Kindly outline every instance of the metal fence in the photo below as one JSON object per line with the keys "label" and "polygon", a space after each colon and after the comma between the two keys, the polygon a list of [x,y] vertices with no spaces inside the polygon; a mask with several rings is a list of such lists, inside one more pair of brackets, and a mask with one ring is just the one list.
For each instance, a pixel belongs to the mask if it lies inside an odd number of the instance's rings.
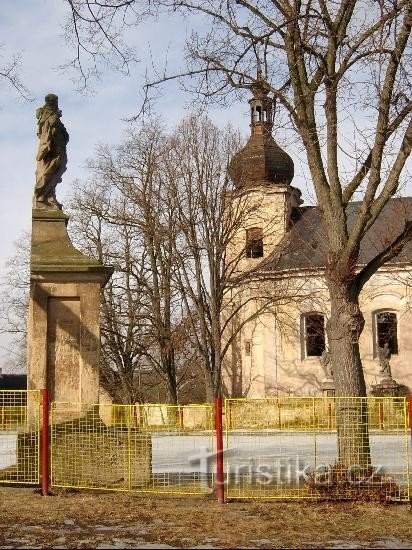
{"label": "metal fence", "polygon": [[11,391],[5,390],[0,392],[0,484],[10,483],[39,485],[40,479],[40,421],[41,417],[40,410],[41,396],[40,391]]}
{"label": "metal fence", "polygon": [[409,447],[407,402],[406,398],[365,398],[284,397],[269,399],[227,399],[225,403],[225,456],[226,498],[333,499],[346,499],[357,498],[400,501],[409,501]]}
{"label": "metal fence", "polygon": [[174,406],[161,404],[139,405],[94,405],[59,403],[54,402],[51,407],[51,485],[58,487],[93,488],[122,491],[133,491],[157,493],[192,494],[210,493],[213,487],[213,467],[209,473],[202,462],[202,448],[213,449],[213,409],[211,405]]}
{"label": "metal fence", "polygon": [[128,405],[53,403],[48,408],[47,391],[0,391],[0,483],[39,484],[42,480],[42,493],[47,494],[49,482],[52,487],[80,488],[178,494],[209,494],[216,486],[218,499],[222,502],[224,489],[227,499],[366,499],[388,501],[408,501],[410,496],[410,441],[406,398],[375,398],[285,397],[261,399],[225,399],[224,414],[220,414],[222,400],[216,399],[215,408],[210,404],[177,406],[161,404]]}

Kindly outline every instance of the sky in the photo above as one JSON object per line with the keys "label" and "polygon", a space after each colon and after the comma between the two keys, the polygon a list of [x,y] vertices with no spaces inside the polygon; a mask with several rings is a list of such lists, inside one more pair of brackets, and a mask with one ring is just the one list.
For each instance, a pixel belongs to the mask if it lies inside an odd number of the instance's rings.
{"label": "sky", "polygon": [[[35,180],[35,158],[37,145],[35,109],[44,104],[44,96],[51,92],[58,95],[60,108],[63,113],[62,120],[70,135],[67,170],[57,188],[57,197],[64,207],[65,198],[70,194],[71,183],[77,178],[83,179],[87,177],[86,162],[93,154],[98,143],[119,144],[128,126],[127,119],[136,114],[140,108],[145,73],[152,58],[164,60],[166,50],[170,68],[181,63],[183,42],[189,30],[181,20],[165,18],[141,27],[132,37],[141,62],[133,67],[133,73],[128,77],[108,69],[103,72],[99,81],[94,84],[94,90],[84,94],[77,91],[76,73],[59,68],[73,56],[73,51],[65,41],[62,26],[67,15],[67,7],[62,0],[0,0],[0,66],[17,53],[21,56],[21,79],[30,91],[33,101],[23,100],[12,87],[0,78],[0,193],[0,277],[4,276],[7,259],[14,253],[14,242],[26,231],[30,231],[32,197]],[[156,113],[162,116],[166,125],[172,128],[190,109],[188,104],[191,98],[180,90],[177,84],[169,83],[155,106]],[[231,122],[247,135],[248,129],[248,107],[245,102],[224,111],[215,110],[210,113],[214,121],[220,124]],[[0,337],[0,367],[7,369],[8,339],[4,335]]]}
{"label": "sky", "polygon": [[[30,228],[30,213],[34,179],[37,143],[35,109],[44,104],[44,96],[51,91],[59,96],[59,105],[63,113],[62,120],[70,134],[67,171],[57,189],[57,195],[62,203],[70,190],[70,183],[76,178],[84,178],[88,175],[85,166],[87,158],[92,157],[97,143],[119,143],[128,125],[125,120],[139,111],[144,74],[146,67],[144,61],[136,66],[133,75],[126,77],[108,69],[96,84],[94,93],[82,94],[76,91],[75,74],[69,71],[62,71],[57,68],[67,61],[73,53],[63,39],[61,26],[64,21],[66,10],[64,3],[59,0],[2,0],[0,4],[0,30],[1,42],[4,46],[0,53],[5,59],[15,52],[20,52],[22,60],[21,77],[35,99],[31,102],[21,99],[15,91],[3,81],[0,81],[0,161],[1,171],[0,232],[2,236],[0,248],[0,269],[4,269],[4,263],[13,251],[13,243],[22,232]],[[162,115],[167,125],[172,126],[188,112],[187,97],[171,83],[156,106],[156,112]],[[181,36],[177,42],[181,43],[184,30],[177,20],[174,25],[167,21],[168,32],[162,32],[167,23],[161,21],[153,28],[139,29],[137,45],[140,57],[144,58],[150,48],[154,50],[151,40],[156,36],[156,47],[160,48],[157,36],[165,36],[164,49],[170,46],[168,36]],[[235,115],[229,112],[213,114],[215,119],[224,122],[238,116],[243,106],[237,105]],[[239,125],[246,131],[248,118],[242,115]]]}
{"label": "sky", "polygon": [[[21,78],[30,91],[33,101],[24,100],[4,80],[0,78],[0,193],[0,277],[5,273],[5,261],[14,253],[14,243],[24,232],[30,230],[32,197],[35,180],[35,159],[37,144],[35,110],[44,104],[44,97],[48,92],[59,95],[59,106],[63,113],[62,120],[70,135],[67,170],[57,188],[57,197],[64,207],[65,198],[70,194],[71,184],[76,178],[85,179],[87,175],[86,160],[92,156],[98,143],[119,144],[128,127],[127,119],[137,114],[141,105],[142,91],[146,71],[151,69],[152,59],[162,67],[167,55],[169,71],[184,66],[183,47],[186,37],[190,34],[193,20],[165,17],[147,22],[128,37],[135,48],[140,62],[133,66],[130,76],[126,77],[108,68],[104,70],[99,81],[94,83],[94,89],[85,94],[77,91],[76,75],[73,71],[58,69],[74,56],[74,52],[63,37],[63,25],[67,16],[67,3],[63,0],[0,0],[0,55],[5,61],[15,53],[22,55]],[[178,87],[178,83],[170,82],[163,86],[162,93],[155,106],[155,112],[162,117],[167,126],[172,127],[191,111],[189,103],[192,98]],[[249,134],[249,111],[246,99],[241,103],[234,103],[223,110],[216,108],[208,112],[213,121],[220,125],[229,123],[239,128],[245,137]],[[304,158],[291,146],[287,150],[295,162],[295,178],[293,184],[301,189],[305,199],[310,201],[313,196]],[[0,337],[0,367],[2,362],[1,347],[6,341]],[[284,136],[274,136],[281,144]]]}
{"label": "sky", "polygon": [[[61,203],[70,192],[70,185],[74,179],[87,177],[86,160],[92,156],[98,143],[119,143],[128,125],[126,120],[137,113],[140,106],[145,73],[150,65],[150,55],[162,65],[167,53],[170,70],[182,64],[182,51],[185,38],[190,31],[189,22],[177,19],[164,18],[144,25],[134,32],[132,39],[141,62],[133,66],[133,72],[128,78],[108,69],[103,72],[101,80],[94,85],[94,92],[80,93],[76,90],[76,75],[73,71],[57,69],[73,56],[73,51],[64,39],[62,26],[67,15],[67,6],[63,0],[1,0],[0,5],[0,54],[5,60],[15,53],[22,54],[21,78],[30,91],[34,101],[25,101],[4,81],[0,80],[0,161],[1,173],[0,186],[2,199],[0,203],[0,274],[4,269],[5,260],[14,252],[13,243],[22,233],[30,229],[32,192],[34,187],[35,159],[37,144],[35,110],[44,103],[44,96],[51,92],[59,95],[59,106],[63,113],[62,120],[70,134],[67,171],[57,189],[57,196]],[[163,93],[155,105],[155,111],[162,116],[168,126],[173,127],[190,109],[189,102],[191,98],[173,82],[163,86]],[[216,109],[210,111],[211,118],[218,124],[230,122],[247,136],[249,120],[247,101],[222,110]]]}

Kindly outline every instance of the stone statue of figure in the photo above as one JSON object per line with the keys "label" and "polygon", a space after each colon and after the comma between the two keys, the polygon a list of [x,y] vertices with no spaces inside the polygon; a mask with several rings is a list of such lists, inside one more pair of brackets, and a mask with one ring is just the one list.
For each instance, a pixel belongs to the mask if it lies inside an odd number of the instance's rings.
{"label": "stone statue of figure", "polygon": [[380,366],[380,374],[386,378],[392,378],[390,363],[391,354],[388,343],[385,343],[383,348],[378,346],[378,358]]}
{"label": "stone statue of figure", "polygon": [[330,352],[325,349],[322,353],[320,360],[321,364],[324,369],[326,375],[328,379],[333,379],[333,372],[331,360],[331,356]]}
{"label": "stone statue of figure", "polygon": [[55,194],[55,189],[57,184],[62,181],[62,175],[66,171],[67,159],[66,147],[69,140],[69,134],[60,119],[62,114],[58,107],[58,97],[54,94],[48,94],[45,98],[45,105],[36,110],[36,115],[38,127],[39,146],[36,158],[37,162],[36,174],[35,197],[35,206],[61,209],[61,205],[57,200]]}

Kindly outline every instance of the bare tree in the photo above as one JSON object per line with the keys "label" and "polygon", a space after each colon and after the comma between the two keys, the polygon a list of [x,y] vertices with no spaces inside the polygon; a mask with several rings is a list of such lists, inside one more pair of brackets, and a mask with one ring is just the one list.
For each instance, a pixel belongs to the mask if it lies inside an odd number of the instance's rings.
{"label": "bare tree", "polygon": [[64,27],[65,37],[69,44],[74,48],[75,54],[62,68],[73,68],[79,73],[79,89],[84,89],[90,84],[90,80],[99,77],[102,65],[108,65],[126,75],[129,73],[130,65],[138,61],[132,49],[128,47],[123,38],[123,34],[127,32],[131,25],[141,21],[148,15],[155,15],[150,6],[136,5],[128,0],[117,0],[113,2],[106,2],[67,0],[69,11]]}
{"label": "bare tree", "polygon": [[[236,354],[239,350],[239,337],[243,327],[265,313],[276,315],[276,308],[298,298],[299,290],[291,286],[287,280],[273,281],[262,276],[259,265],[245,269],[245,254],[244,227],[249,219],[255,219],[258,206],[247,194],[234,190],[227,174],[228,163],[239,146],[239,137],[230,127],[223,131],[214,125],[205,117],[191,115],[177,128],[171,140],[172,146],[166,158],[166,177],[169,183],[169,200],[174,201],[177,230],[175,245],[175,277],[180,288],[186,314],[192,329],[205,374],[208,401],[222,393],[222,369],[225,362],[227,371],[233,376],[236,370]],[[267,222],[263,232],[268,235],[278,221],[274,219]]]}
{"label": "bare tree", "polygon": [[87,254],[115,267],[115,271],[102,293],[102,321],[101,328],[102,346],[100,376],[101,384],[117,403],[132,403],[143,400],[142,392],[135,382],[140,370],[144,367],[140,347],[145,335],[145,327],[146,321],[143,317],[142,312],[145,301],[138,279],[139,270],[142,266],[141,257],[143,253],[129,228],[121,223],[109,223],[108,218],[115,202],[115,209],[123,207],[102,181],[92,180],[84,184],[76,183],[69,207],[71,214],[70,234],[77,246]]}
{"label": "bare tree", "polygon": [[[327,328],[337,396],[366,396],[366,389],[359,349],[359,337],[365,324],[359,305],[359,293],[370,278],[384,263],[397,256],[411,235],[412,221],[406,217],[402,230],[366,265],[358,265],[360,244],[366,233],[374,224],[387,203],[397,192],[412,146],[412,109],[410,71],[408,67],[412,18],[411,0],[329,0],[293,0],[217,2],[210,0],[159,0],[149,5],[187,14],[203,14],[212,23],[202,35],[194,33],[187,47],[188,66],[180,76],[188,75],[195,84],[195,91],[205,98],[226,98],[228,93],[251,87],[256,80],[256,66],[261,67],[261,73],[272,93],[278,108],[278,116],[283,116],[297,134],[305,151],[327,239],[326,268],[324,274],[330,295],[331,313]],[[149,4],[133,2],[121,3],[101,2],[106,13]],[[354,224],[349,227],[346,211],[349,202],[355,199],[361,200]],[[352,410],[354,424],[365,424],[364,410]],[[355,446],[361,449],[368,449],[367,435],[364,429]],[[154,85],[179,75],[162,75]],[[92,3],[85,0],[77,4],[83,9]],[[345,461],[343,450],[340,458]]]}
{"label": "bare tree", "polygon": [[[93,185],[87,184],[76,197],[77,209],[87,220],[86,227],[76,229],[96,251],[106,250],[104,259],[114,264],[122,285],[114,277],[113,282],[118,288],[116,295],[125,310],[124,326],[112,326],[119,323],[119,311],[114,306],[111,285],[105,293],[104,306],[105,317],[103,346],[107,345],[115,334],[112,348],[123,352],[123,346],[129,338],[120,339],[119,334],[131,324],[137,327],[137,332],[130,335],[130,344],[139,358],[165,379],[169,402],[177,402],[179,386],[187,385],[199,369],[193,367],[196,361],[203,372],[208,401],[221,393],[222,367],[224,360],[229,361],[242,327],[265,311],[292,298],[286,291],[287,284],[278,283],[275,293],[272,281],[265,283],[256,271],[239,269],[245,255],[245,242],[228,253],[228,246],[243,227],[246,219],[256,211],[256,204],[245,195],[234,191],[227,175],[227,164],[239,146],[239,136],[229,128],[223,131],[212,124],[205,116],[191,115],[169,136],[154,121],[131,133],[127,141],[114,151],[106,147],[100,148],[96,159],[92,163]],[[107,370],[112,376],[124,371],[124,358]],[[102,244],[102,225],[110,229]],[[99,220],[90,225],[89,215],[95,220],[97,210]],[[106,360],[111,357],[112,350],[108,349]]]}
{"label": "bare tree", "polygon": [[29,90],[24,84],[20,76],[21,62],[21,55],[17,53],[11,55],[4,59],[5,55],[2,53],[5,48],[5,44],[0,44],[0,78],[4,83],[12,88],[21,97],[26,100],[31,101],[33,100]]}
{"label": "bare tree", "polygon": [[8,370],[13,370],[24,371],[26,364],[26,327],[29,296],[29,262],[30,238],[28,234],[24,233],[15,243],[15,252],[6,263],[6,269],[0,284],[0,335],[5,335],[6,339],[6,345],[4,350],[8,353],[8,361],[7,366]]}
{"label": "bare tree", "polygon": [[115,274],[104,293],[103,306],[104,315],[103,336],[104,361],[107,365],[107,378],[122,377],[128,388],[135,388],[134,379],[138,367],[150,368],[164,378],[167,388],[167,402],[177,403],[179,384],[184,383],[193,355],[187,347],[188,339],[187,326],[182,315],[181,298],[178,290],[173,283],[173,248],[176,237],[175,204],[168,200],[169,192],[165,179],[160,175],[168,141],[157,124],[152,123],[131,134],[128,140],[114,151],[101,146],[96,159],[91,163],[93,182],[83,187],[75,196],[76,210],[81,221],[86,214],[86,227],[78,228],[85,237],[87,246],[93,245],[91,252],[102,260],[113,263],[116,269]]}

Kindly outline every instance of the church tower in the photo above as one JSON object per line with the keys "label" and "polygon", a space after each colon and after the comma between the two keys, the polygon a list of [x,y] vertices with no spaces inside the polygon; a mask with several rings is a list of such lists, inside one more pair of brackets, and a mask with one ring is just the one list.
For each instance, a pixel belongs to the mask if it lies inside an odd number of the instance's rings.
{"label": "church tower", "polygon": [[290,227],[292,210],[301,204],[300,191],[290,185],[294,175],[294,165],[291,158],[275,141],[272,135],[273,123],[273,100],[269,96],[269,87],[258,73],[258,77],[252,88],[253,97],[249,100],[251,120],[251,134],[247,143],[233,158],[229,167],[229,173],[235,188],[232,193],[233,207],[241,212],[242,226],[233,241],[227,256],[233,260],[236,256],[241,259],[238,263],[238,270],[247,271],[271,254]]}

